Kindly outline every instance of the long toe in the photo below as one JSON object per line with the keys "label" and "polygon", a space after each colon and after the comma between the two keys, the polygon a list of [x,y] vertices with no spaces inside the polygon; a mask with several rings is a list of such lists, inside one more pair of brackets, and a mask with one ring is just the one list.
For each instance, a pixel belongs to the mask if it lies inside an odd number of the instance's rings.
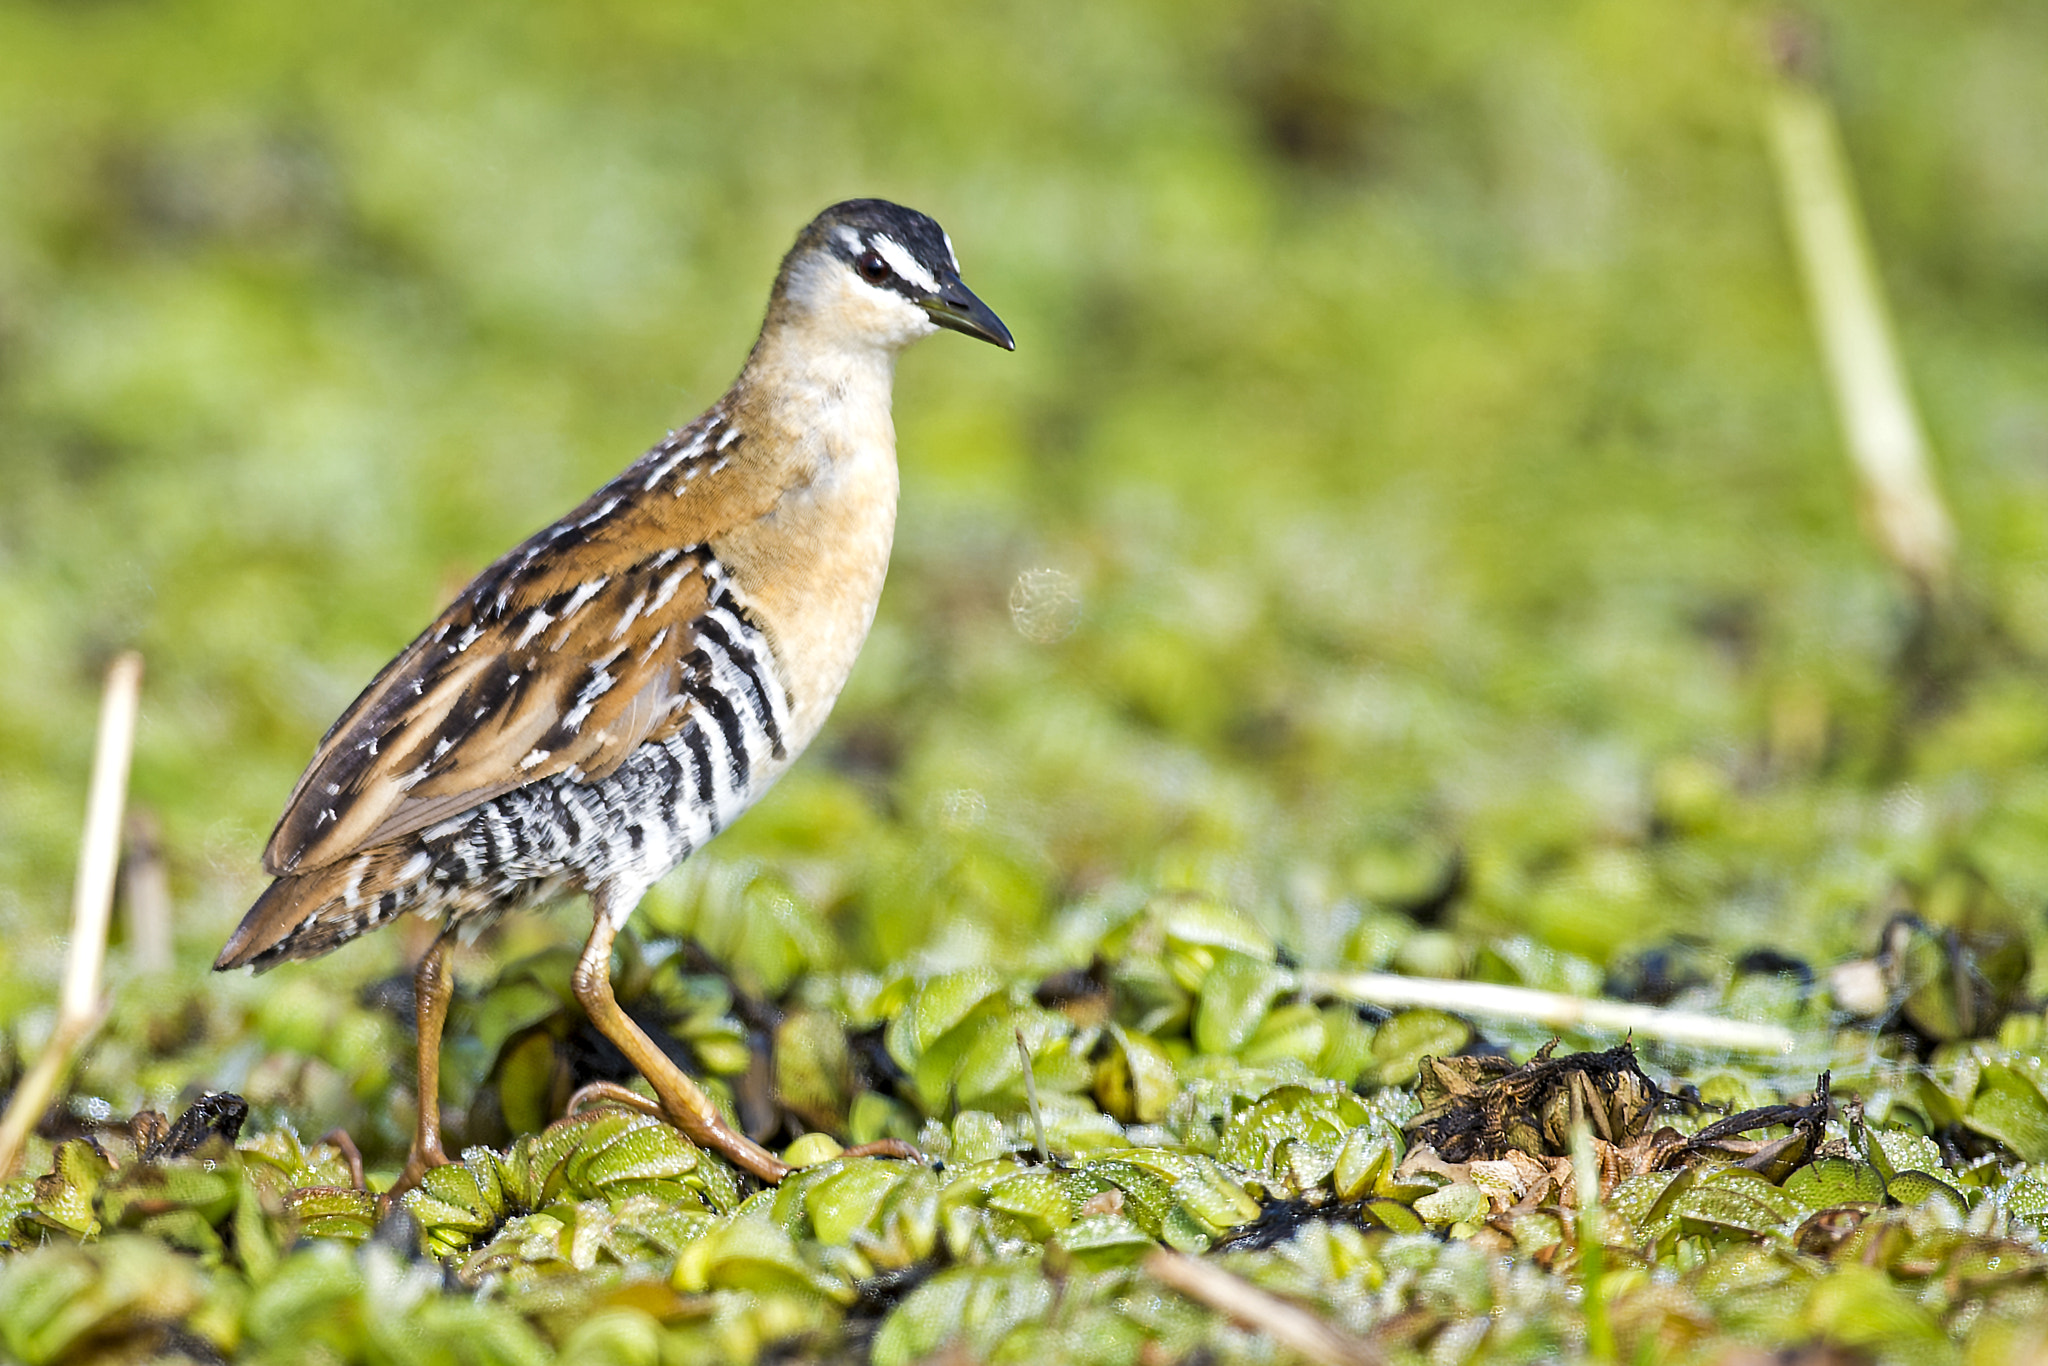
{"label": "long toe", "polygon": [[641,1114],[667,1121],[670,1117],[660,1104],[614,1082],[594,1081],[584,1085],[569,1097],[564,1110],[564,1118],[579,1114],[584,1110],[602,1104],[614,1104]]}
{"label": "long toe", "polygon": [[378,1197],[378,1217],[380,1222],[404,1195],[421,1184],[427,1171],[440,1166],[451,1165],[452,1159],[439,1149],[425,1150],[416,1145],[409,1155],[407,1163],[396,1182]]}
{"label": "long toe", "polygon": [[728,1126],[721,1118],[713,1117],[710,1123],[704,1123],[701,1117],[693,1114],[686,1118],[672,1115],[671,1120],[701,1146],[712,1149],[743,1170],[770,1184],[778,1184],[793,1169],[769,1150]]}

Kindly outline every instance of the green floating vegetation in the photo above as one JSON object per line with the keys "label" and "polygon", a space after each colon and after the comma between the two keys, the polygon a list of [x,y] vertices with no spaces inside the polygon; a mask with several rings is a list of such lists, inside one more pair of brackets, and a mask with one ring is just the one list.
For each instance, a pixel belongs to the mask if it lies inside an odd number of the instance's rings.
{"label": "green floating vegetation", "polygon": [[[867,984],[861,1019],[814,1008],[774,1036],[773,1073],[822,1077],[873,1037],[897,1067],[831,1098],[847,1129],[807,1132],[788,1146],[797,1169],[777,1187],[760,1187],[649,1114],[605,1103],[429,1172],[386,1224],[340,1148],[272,1127],[233,1142],[202,1129],[190,1153],[154,1156],[160,1118],[47,1146],[45,1174],[5,1187],[9,1250],[0,1265],[0,1346],[34,1366],[207,1350],[242,1361],[287,1361],[315,1346],[341,1360],[747,1360],[760,1356],[912,1362],[951,1345],[989,1360],[1124,1361],[1141,1352],[1259,1362],[1268,1350],[1229,1317],[1152,1279],[1146,1259],[1158,1248],[1212,1258],[1237,1278],[1311,1309],[1398,1359],[1491,1360],[1576,1352],[1592,1293],[1629,1359],[1687,1360],[1690,1348],[1777,1324],[1893,1355],[1993,1352],[2048,1311],[2048,1171],[1980,1119],[2041,1104],[2033,1055],[1991,1039],[1965,1040],[1974,1071],[1958,1113],[1984,1143],[1969,1157],[1917,1124],[1911,1106],[1766,1105],[1741,1122],[1716,1117],[1653,1088],[1626,1049],[1529,1060],[1408,1054],[1428,1041],[1462,1045],[1470,1027],[1423,1010],[1373,1021],[1277,991],[1277,953],[1209,906],[1170,899],[1106,930],[1085,976],[1032,982],[977,968]],[[1587,1223],[1570,1163],[1574,1114],[1593,1118],[1600,1190]],[[920,1159],[852,1154],[842,1146],[865,1113],[870,1127],[911,1130]],[[1590,1229],[1604,1247],[1598,1283],[1578,1282]],[[731,995],[691,986],[683,995],[749,1011]],[[2007,1016],[2002,1032],[2032,1041],[2028,1017]]]}

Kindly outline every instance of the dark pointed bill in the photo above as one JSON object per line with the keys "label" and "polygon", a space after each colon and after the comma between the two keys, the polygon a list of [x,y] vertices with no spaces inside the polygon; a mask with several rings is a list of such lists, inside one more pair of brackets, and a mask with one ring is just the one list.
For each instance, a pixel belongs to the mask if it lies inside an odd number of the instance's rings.
{"label": "dark pointed bill", "polygon": [[921,301],[921,305],[939,326],[987,341],[1012,352],[1015,348],[1011,333],[993,311],[956,278],[943,284],[938,293]]}

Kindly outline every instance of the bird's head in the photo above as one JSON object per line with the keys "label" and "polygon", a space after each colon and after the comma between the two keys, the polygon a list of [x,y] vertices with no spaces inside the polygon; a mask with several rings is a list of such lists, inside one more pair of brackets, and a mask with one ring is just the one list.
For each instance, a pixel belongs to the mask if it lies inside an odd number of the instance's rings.
{"label": "bird's head", "polygon": [[867,199],[841,202],[825,210],[805,228],[781,266],[772,307],[807,330],[818,330],[849,346],[873,345],[893,350],[945,327],[1014,351],[1014,342],[1004,323],[961,281],[958,262],[947,234],[928,216],[888,201]]}

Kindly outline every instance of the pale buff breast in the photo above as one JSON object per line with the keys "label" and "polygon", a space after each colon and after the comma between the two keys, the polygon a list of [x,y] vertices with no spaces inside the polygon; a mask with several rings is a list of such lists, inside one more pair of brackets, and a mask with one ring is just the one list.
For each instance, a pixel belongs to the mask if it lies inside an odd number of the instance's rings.
{"label": "pale buff breast", "polygon": [[790,431],[791,405],[755,415],[758,421],[784,426],[790,438],[780,445],[788,461],[779,496],[768,514],[712,542],[713,549],[769,640],[788,701],[791,725],[785,744],[791,760],[816,736],[852,669],[874,619],[886,575],[894,530],[899,484],[889,397],[892,366],[881,356],[828,375],[805,375],[810,398],[800,409],[806,419],[800,431]]}

